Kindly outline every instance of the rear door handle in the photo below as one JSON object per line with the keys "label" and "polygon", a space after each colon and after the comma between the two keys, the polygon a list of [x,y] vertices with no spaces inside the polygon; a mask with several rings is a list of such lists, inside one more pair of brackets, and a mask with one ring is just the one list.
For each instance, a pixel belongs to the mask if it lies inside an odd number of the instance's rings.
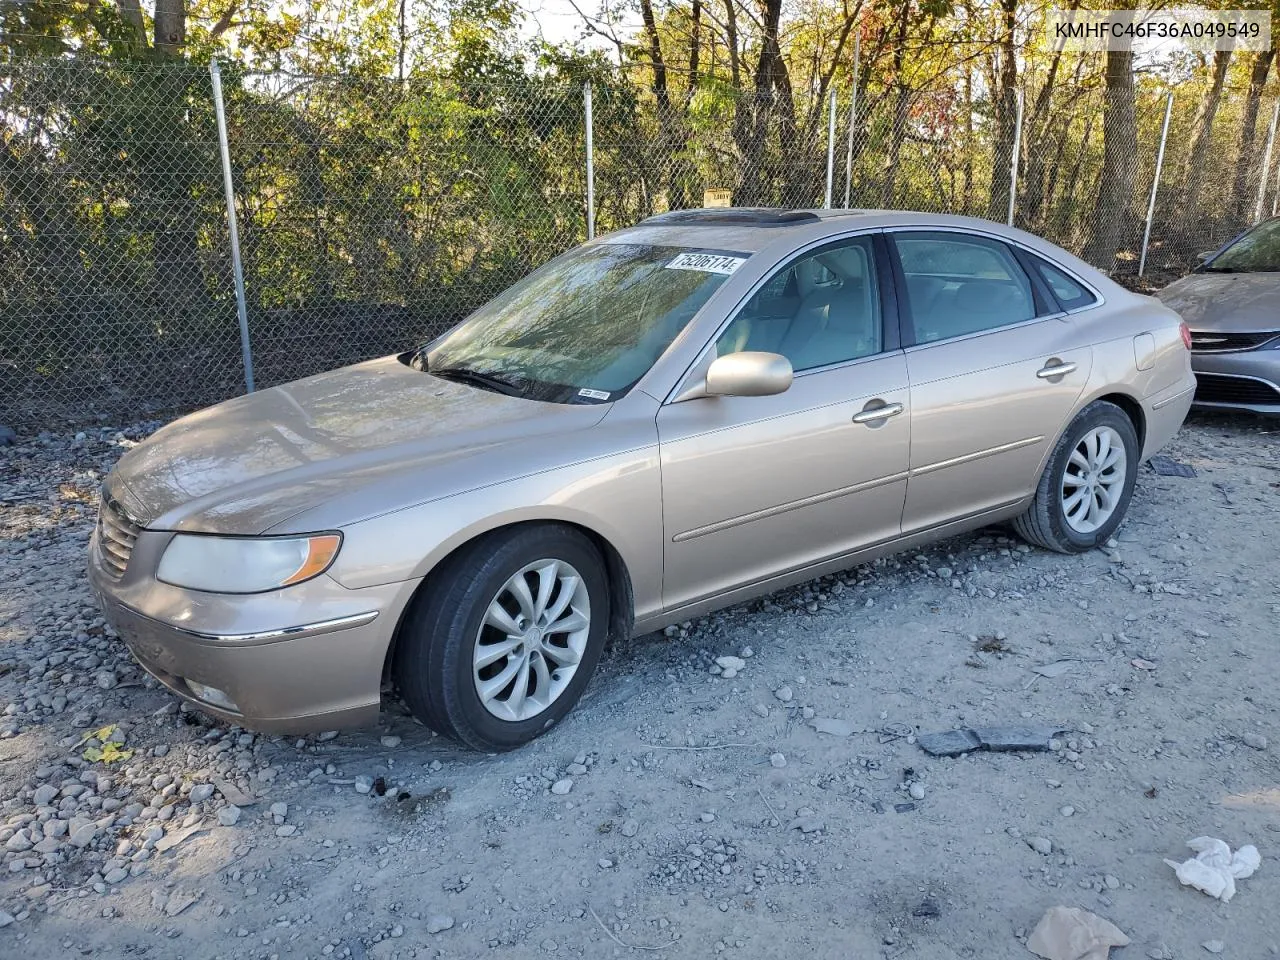
{"label": "rear door handle", "polygon": [[891,403],[887,404],[882,401],[872,400],[863,409],[852,417],[852,423],[867,424],[876,423],[901,414],[904,409],[903,403]]}
{"label": "rear door handle", "polygon": [[1060,362],[1050,361],[1047,365],[1038,370],[1036,374],[1038,378],[1045,379],[1052,379],[1057,377],[1061,377],[1073,372],[1077,369],[1077,364],[1073,362]]}

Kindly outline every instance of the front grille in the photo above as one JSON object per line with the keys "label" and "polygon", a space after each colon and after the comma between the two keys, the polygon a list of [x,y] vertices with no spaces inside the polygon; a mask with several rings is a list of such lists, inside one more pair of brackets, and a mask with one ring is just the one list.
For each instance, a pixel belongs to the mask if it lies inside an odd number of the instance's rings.
{"label": "front grille", "polygon": [[1237,352],[1255,349],[1280,336],[1280,332],[1235,333],[1201,332],[1193,331],[1191,335],[1193,351],[1202,353]]}
{"label": "front grille", "polygon": [[1194,398],[1196,402],[1253,405],[1280,405],[1280,391],[1270,384],[1263,381],[1241,377],[1213,374],[1196,374],[1197,386]]}
{"label": "front grille", "polygon": [[141,527],[130,519],[121,507],[104,493],[98,517],[97,533],[100,559],[105,570],[117,580],[124,574]]}

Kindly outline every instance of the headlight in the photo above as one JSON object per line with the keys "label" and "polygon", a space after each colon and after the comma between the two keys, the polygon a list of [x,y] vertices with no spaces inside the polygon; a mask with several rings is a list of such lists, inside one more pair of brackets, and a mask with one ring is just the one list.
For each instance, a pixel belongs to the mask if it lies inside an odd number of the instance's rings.
{"label": "headlight", "polygon": [[323,573],[336,557],[341,541],[340,534],[325,534],[295,538],[237,538],[178,534],[170,541],[163,554],[156,575],[160,581],[185,588],[218,593],[254,593],[267,591],[302,582]]}

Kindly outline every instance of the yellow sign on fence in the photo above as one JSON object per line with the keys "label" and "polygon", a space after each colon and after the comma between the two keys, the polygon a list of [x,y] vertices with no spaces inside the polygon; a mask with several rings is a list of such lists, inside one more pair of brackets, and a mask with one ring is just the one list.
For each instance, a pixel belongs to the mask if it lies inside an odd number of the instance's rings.
{"label": "yellow sign on fence", "polygon": [[704,207],[730,207],[732,204],[732,191],[728,189],[716,188],[711,188],[704,191]]}

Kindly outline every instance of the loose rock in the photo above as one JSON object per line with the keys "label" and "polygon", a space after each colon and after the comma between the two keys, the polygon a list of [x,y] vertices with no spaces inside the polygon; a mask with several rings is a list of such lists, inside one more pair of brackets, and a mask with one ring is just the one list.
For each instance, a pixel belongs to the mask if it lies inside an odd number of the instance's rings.
{"label": "loose rock", "polygon": [[1038,853],[1044,856],[1048,856],[1053,851],[1053,844],[1048,838],[1038,836],[1025,838],[1025,843]]}
{"label": "loose rock", "polygon": [[188,796],[189,803],[201,803],[208,800],[214,793],[214,785],[206,783],[193,786]]}
{"label": "loose rock", "polygon": [[453,917],[446,915],[431,915],[426,922],[426,930],[428,934],[437,934],[453,928],[455,922]]}

